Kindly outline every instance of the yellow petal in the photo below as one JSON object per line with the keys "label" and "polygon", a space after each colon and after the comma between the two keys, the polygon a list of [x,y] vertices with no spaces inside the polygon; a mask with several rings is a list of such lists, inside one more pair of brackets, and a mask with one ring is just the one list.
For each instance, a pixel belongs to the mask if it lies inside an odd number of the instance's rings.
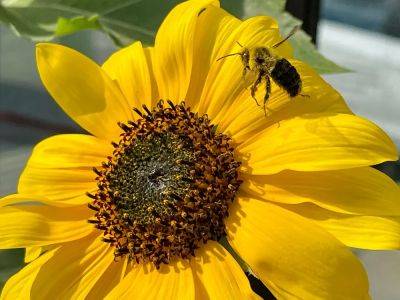
{"label": "yellow petal", "polygon": [[136,42],[131,45],[116,52],[104,63],[102,67],[110,77],[118,82],[121,89],[130,106],[140,108],[144,104],[151,108],[158,99],[158,95],[153,92],[157,91],[157,86],[154,78],[154,74],[151,72],[152,66],[150,55],[146,55],[145,49],[142,46],[141,42]]}
{"label": "yellow petal", "polygon": [[210,67],[216,62],[218,53],[225,41],[237,27],[241,24],[240,20],[234,17],[219,7],[210,5],[204,10],[203,10],[199,16],[196,24],[193,54],[194,57],[189,87],[185,100],[188,106],[196,109],[198,105],[206,79],[210,71]]}
{"label": "yellow petal", "polygon": [[266,129],[240,145],[237,149],[244,160],[241,170],[246,173],[257,175],[265,175],[277,173],[283,170],[308,171],[314,171],[335,170],[373,165],[390,160],[397,160],[398,155],[396,147],[388,136],[381,129],[371,122],[358,116],[343,114],[313,114],[280,122],[280,124]]}
{"label": "yellow petal", "polygon": [[158,86],[156,81],[155,72],[155,54],[154,47],[144,47],[143,50],[148,64],[149,72],[150,79],[152,83],[151,87],[152,91],[151,93],[152,97],[153,100],[157,100],[160,99],[159,95]]}
{"label": "yellow petal", "polygon": [[91,236],[91,237],[63,245],[56,252],[50,260],[43,264],[35,279],[31,289],[31,297],[34,299],[54,299],[55,294],[60,299],[84,299],[101,276],[113,261],[114,257],[113,252],[109,245],[103,242],[97,237]]}
{"label": "yellow petal", "polygon": [[41,267],[53,257],[58,249],[54,249],[47,252],[32,262],[28,264],[22,269],[10,278],[7,281],[2,291],[0,299],[3,300],[13,300],[18,299],[25,300],[31,299],[31,288],[34,281]]}
{"label": "yellow petal", "polygon": [[85,56],[74,50],[67,47],[55,44],[41,43],[36,46],[36,55],[38,68],[41,79],[47,90],[55,100],[69,116],[83,128],[99,138],[110,139],[117,137],[120,132],[117,122],[120,121],[124,122],[131,118],[132,115],[128,104],[118,87],[97,64]]}
{"label": "yellow petal", "polygon": [[156,35],[154,51],[155,51],[155,74],[159,90],[159,95],[161,99],[169,99],[176,102],[184,100],[188,89],[191,76],[194,57],[193,54],[196,24],[202,10],[212,4],[219,5],[218,1],[212,0],[197,0],[184,2],[178,5],[170,12],[161,25]]}
{"label": "yellow petal", "polygon": [[[243,65],[239,56],[230,57],[217,61],[218,58],[228,54],[240,52],[242,48],[237,42],[248,48],[259,46],[271,46],[282,39],[280,35],[276,21],[269,17],[262,17],[251,18],[243,22],[233,30],[231,34],[225,38],[222,45],[219,45],[212,57],[212,64],[208,75],[206,81],[198,109],[200,113],[207,113],[215,123],[219,123],[225,116],[229,108],[235,100],[252,82],[254,74],[249,73],[245,81],[243,78]],[[279,54],[286,57],[291,56],[291,47],[286,44],[278,48]]]}
{"label": "yellow petal", "polygon": [[[33,194],[11,194],[0,199],[0,207],[11,205],[22,204],[32,204],[34,203],[39,204],[37,203],[58,207],[68,207],[76,205],[80,202],[75,200],[78,198],[72,198],[71,200],[65,201],[61,201],[51,200],[45,197]],[[81,204],[87,203],[87,201],[80,203]]]}
{"label": "yellow petal", "polygon": [[29,263],[35,260],[43,254],[60,246],[57,244],[53,244],[55,245],[38,246],[34,246],[28,247],[25,249],[25,254],[24,261],[25,263]]}
{"label": "yellow petal", "polygon": [[13,248],[23,248],[33,246],[39,246],[52,244],[75,240],[88,235],[94,231],[93,225],[88,224],[87,220],[92,216],[92,212],[86,207],[63,207],[63,208],[41,205],[19,205],[15,206],[0,207],[0,249]]}
{"label": "yellow petal", "polygon": [[88,203],[89,198],[84,194],[88,191],[92,191],[96,189],[95,174],[91,168],[101,166],[101,162],[106,160],[107,155],[112,153],[112,145],[92,136],[76,134],[68,134],[54,136],[44,140],[35,147],[26,167],[20,177],[18,188],[18,192],[22,194],[36,194],[44,196],[49,199],[65,203],[76,204]]}
{"label": "yellow petal", "polygon": [[232,246],[243,259],[247,262],[258,277],[268,286],[278,299],[364,299],[368,293],[368,282],[366,274],[361,264],[348,248],[314,223],[294,213],[270,203],[253,199],[238,197],[233,204],[230,216],[227,220],[228,237]]}
{"label": "yellow petal", "polygon": [[128,258],[124,258],[117,262],[115,261],[111,263],[107,269],[103,274],[97,281],[85,299],[94,299],[92,300],[104,299],[109,292],[124,278],[128,263]]}
{"label": "yellow petal", "polygon": [[393,217],[387,216],[371,216],[351,215],[333,212],[323,209],[311,204],[301,204],[299,205],[283,205],[284,208],[292,211],[315,222],[333,235],[339,240],[350,247],[377,250],[400,250],[400,216]]}
{"label": "yellow petal", "polygon": [[53,169],[56,165],[60,168],[87,168],[93,166],[98,166],[105,160],[106,156],[112,152],[112,147],[109,142],[105,142],[95,137],[81,134],[63,134],[50,137],[37,144],[34,149],[31,157],[29,163],[42,168],[48,168]]}
{"label": "yellow petal", "polygon": [[309,172],[284,171],[280,173],[272,175],[242,175],[243,183],[241,186],[242,191],[247,193],[264,199],[281,203],[292,204],[297,204],[305,202],[311,202],[326,209],[338,212],[353,214],[370,215],[396,215],[400,216],[400,188],[393,180],[378,170],[368,167],[331,171]]}
{"label": "yellow petal", "polygon": [[34,246],[30,247],[27,247],[25,251],[24,262],[27,263],[28,263],[34,260],[39,257],[42,253],[43,251],[43,247],[39,246]]}
{"label": "yellow petal", "polygon": [[145,265],[136,265],[126,276],[108,295],[105,299],[130,299],[145,300],[168,299],[195,299],[195,293],[192,270],[187,262],[178,261],[167,265],[161,265],[159,271],[149,264]]}
{"label": "yellow petal", "polygon": [[[238,143],[245,141],[265,128],[281,121],[306,114],[326,112],[333,113],[343,113],[350,114],[352,113],[339,93],[321,78],[312,68],[301,62],[296,60],[291,59],[289,60],[299,73],[302,81],[302,89],[301,93],[308,96],[299,96],[291,99],[286,92],[275,84],[272,79],[271,94],[267,104],[267,116],[265,116],[263,108],[256,105],[255,100],[251,97],[249,89],[243,90],[241,94],[237,97],[229,108],[227,112],[222,115],[218,127],[221,132],[226,132]],[[265,94],[265,86],[261,86],[256,94],[256,98],[262,102]]]}
{"label": "yellow petal", "polygon": [[204,245],[196,251],[196,257],[191,260],[191,264],[195,281],[196,295],[196,299],[260,299],[251,289],[249,282],[244,272],[235,260],[223,246],[216,242],[212,241],[208,241],[206,245]]}

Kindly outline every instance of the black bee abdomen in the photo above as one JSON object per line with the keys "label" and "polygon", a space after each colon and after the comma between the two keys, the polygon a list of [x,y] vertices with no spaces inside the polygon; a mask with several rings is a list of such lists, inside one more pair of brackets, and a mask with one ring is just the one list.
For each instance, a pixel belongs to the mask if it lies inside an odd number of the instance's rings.
{"label": "black bee abdomen", "polygon": [[271,76],[276,83],[282,88],[287,91],[287,92],[291,97],[295,97],[300,93],[301,87],[301,80],[299,75],[295,67],[291,65],[289,61],[283,58],[277,61],[273,70],[271,73]]}

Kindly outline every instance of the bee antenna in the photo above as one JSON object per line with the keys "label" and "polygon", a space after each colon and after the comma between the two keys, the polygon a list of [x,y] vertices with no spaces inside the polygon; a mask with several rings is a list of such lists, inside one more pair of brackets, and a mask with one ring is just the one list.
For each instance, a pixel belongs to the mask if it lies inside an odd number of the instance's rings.
{"label": "bee antenna", "polygon": [[300,25],[296,25],[290,32],[286,37],[279,42],[273,45],[272,48],[276,48],[278,47],[292,36],[300,29]]}
{"label": "bee antenna", "polygon": [[243,45],[238,41],[235,42],[239,45],[239,46],[243,48]]}
{"label": "bee antenna", "polygon": [[217,61],[218,61],[227,57],[232,56],[238,55],[242,55],[242,53],[238,52],[239,53],[234,53],[223,56],[217,59]]}

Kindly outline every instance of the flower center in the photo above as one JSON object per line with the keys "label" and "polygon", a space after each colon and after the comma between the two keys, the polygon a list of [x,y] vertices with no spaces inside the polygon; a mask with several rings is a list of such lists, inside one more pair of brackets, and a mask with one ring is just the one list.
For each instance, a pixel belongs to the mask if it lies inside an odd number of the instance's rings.
{"label": "flower center", "polygon": [[190,187],[191,176],[188,164],[193,164],[194,155],[190,140],[184,137],[168,132],[150,134],[142,139],[138,139],[129,147],[124,147],[124,151],[120,155],[116,165],[111,169],[107,175],[107,179],[110,189],[114,191],[118,191],[118,197],[115,198],[115,204],[120,214],[131,220],[139,220],[144,224],[150,224],[155,222],[158,216],[163,217],[169,216],[173,214],[171,204],[183,198],[188,191]]}
{"label": "flower center", "polygon": [[112,244],[115,248],[115,258],[125,255],[139,263],[151,262],[158,268],[161,263],[168,263],[174,258],[188,258],[194,255],[194,251],[209,240],[219,240],[225,233],[224,219],[228,214],[228,206],[233,200],[241,182],[238,178],[238,168],[240,163],[234,160],[234,149],[230,144],[230,138],[223,134],[216,134],[216,127],[211,124],[206,115],[200,117],[186,108],[184,102],[176,106],[169,101],[169,107],[164,107],[163,100],[151,111],[143,105],[144,115],[137,109],[133,110],[141,116],[137,121],[126,124],[118,123],[123,130],[119,143],[113,143],[115,148],[111,157],[99,168],[94,169],[99,190],[94,194],[88,194],[94,201],[88,205],[95,212],[95,218],[88,221],[104,232],[104,241]]}

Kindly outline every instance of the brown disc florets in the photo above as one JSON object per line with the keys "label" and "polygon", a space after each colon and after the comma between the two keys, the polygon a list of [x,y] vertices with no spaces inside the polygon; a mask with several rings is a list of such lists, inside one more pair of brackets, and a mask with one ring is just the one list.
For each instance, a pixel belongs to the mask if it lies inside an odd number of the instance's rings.
{"label": "brown disc florets", "polygon": [[104,241],[112,244],[115,248],[115,257],[127,255],[138,263],[151,262],[158,268],[161,263],[169,263],[171,259],[178,257],[187,258],[194,255],[194,250],[209,240],[219,240],[225,233],[224,219],[228,214],[228,206],[233,200],[240,183],[237,170],[240,164],[234,158],[233,148],[230,144],[230,139],[225,134],[216,134],[216,127],[211,124],[206,115],[198,116],[185,107],[184,103],[175,106],[171,101],[166,108],[161,100],[152,111],[143,105],[144,114],[137,109],[133,110],[141,116],[137,121],[126,124],[118,123],[123,130],[119,143],[113,143],[114,148],[113,155],[99,168],[94,169],[99,190],[94,194],[87,194],[95,200],[88,206],[95,211],[95,218],[88,221],[95,224],[96,228],[104,231]]}

